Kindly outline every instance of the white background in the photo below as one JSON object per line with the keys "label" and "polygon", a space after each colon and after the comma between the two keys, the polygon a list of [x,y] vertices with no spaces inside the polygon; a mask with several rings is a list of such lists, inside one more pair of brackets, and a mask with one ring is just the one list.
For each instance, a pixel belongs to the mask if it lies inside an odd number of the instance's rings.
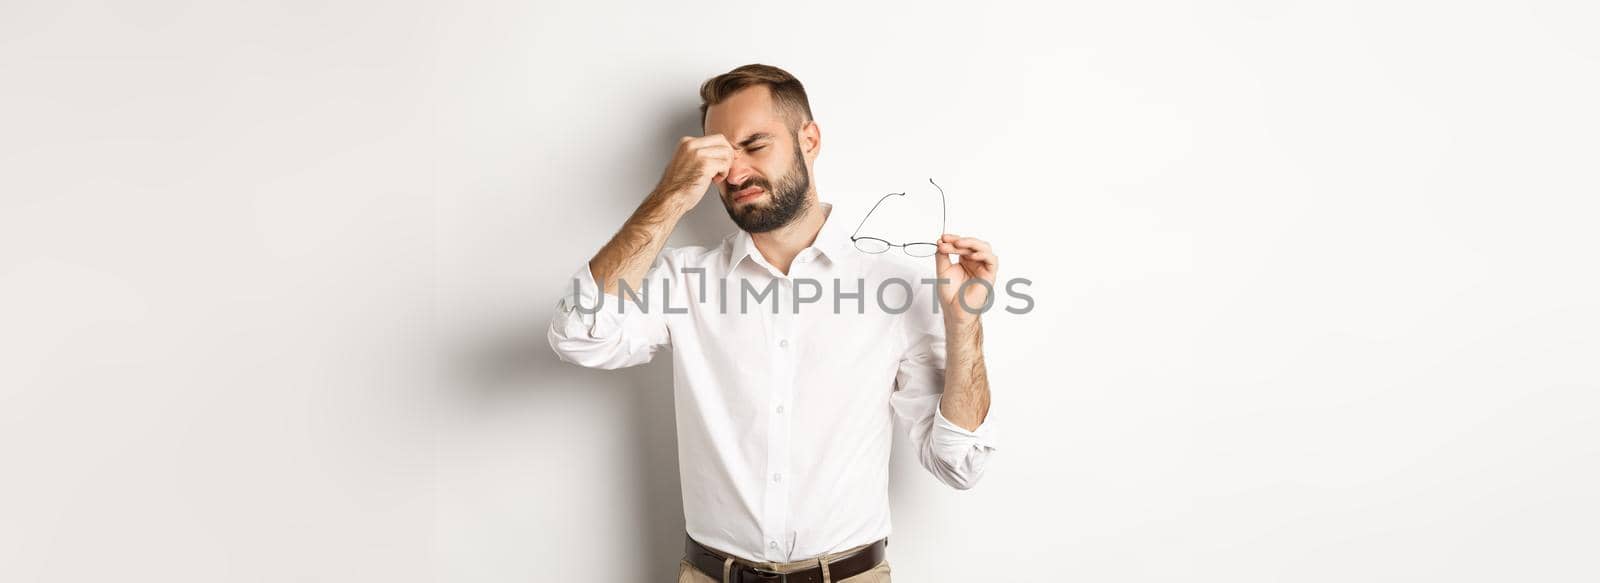
{"label": "white background", "polygon": [[[628,371],[588,371],[557,362],[543,336],[569,274],[610,236],[655,181],[677,136],[698,133],[698,83],[749,61],[782,65],[806,82],[825,140],[815,179],[823,198],[856,218],[880,194],[935,175],[951,195],[951,231],[992,240],[1007,276],[1033,279],[1034,313],[990,317],[986,349],[1003,447],[974,491],[947,490],[897,450],[891,559],[897,581],[1567,581],[1600,579],[1600,392],[1600,277],[1595,266],[1600,120],[1598,13],[1588,2],[1084,3],[1078,5],[729,3],[8,1],[0,5],[0,581],[670,581],[682,543],[668,359]],[[674,235],[674,244],[710,243],[734,227],[710,198]]]}

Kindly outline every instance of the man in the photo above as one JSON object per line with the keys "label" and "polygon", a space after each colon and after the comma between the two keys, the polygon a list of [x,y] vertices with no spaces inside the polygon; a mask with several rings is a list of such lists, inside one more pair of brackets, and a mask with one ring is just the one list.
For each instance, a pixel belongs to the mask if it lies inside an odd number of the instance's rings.
{"label": "man", "polygon": [[[982,352],[981,311],[990,301],[999,262],[986,241],[943,233],[932,263],[898,253],[866,254],[851,245],[852,222],[819,201],[812,173],[822,140],[801,82],[777,67],[749,64],[708,80],[701,88],[703,137],[682,137],[659,183],[610,241],[574,277],[574,293],[559,303],[548,337],[561,359],[584,366],[609,369],[646,363],[661,347],[672,346],[680,468],[687,535],[679,582],[798,581],[865,583],[890,581],[884,548],[890,529],[887,479],[894,420],[905,424],[922,466],[949,486],[966,490],[976,483],[994,446],[987,418],[990,398]],[[671,231],[713,183],[738,230],[713,247],[663,248]],[[833,290],[832,302],[818,301],[824,287]]]}

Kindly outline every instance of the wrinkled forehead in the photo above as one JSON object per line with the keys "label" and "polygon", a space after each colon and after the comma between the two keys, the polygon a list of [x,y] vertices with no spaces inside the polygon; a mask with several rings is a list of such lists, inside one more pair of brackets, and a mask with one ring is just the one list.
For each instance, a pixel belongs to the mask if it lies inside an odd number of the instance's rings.
{"label": "wrinkled forehead", "polygon": [[739,91],[708,108],[703,129],[705,135],[722,134],[732,143],[736,144],[754,134],[765,133],[775,137],[788,135],[786,120],[781,109],[772,97],[768,88],[764,86],[754,86]]}

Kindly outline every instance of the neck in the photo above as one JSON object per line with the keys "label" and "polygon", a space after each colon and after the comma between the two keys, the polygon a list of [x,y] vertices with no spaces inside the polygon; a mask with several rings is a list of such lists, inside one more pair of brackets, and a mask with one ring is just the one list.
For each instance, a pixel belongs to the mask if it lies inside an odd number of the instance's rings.
{"label": "neck", "polygon": [[830,211],[822,206],[814,193],[808,193],[808,203],[806,209],[790,223],[771,231],[751,235],[752,241],[758,250],[770,264],[786,275],[799,252],[812,245],[817,237]]}

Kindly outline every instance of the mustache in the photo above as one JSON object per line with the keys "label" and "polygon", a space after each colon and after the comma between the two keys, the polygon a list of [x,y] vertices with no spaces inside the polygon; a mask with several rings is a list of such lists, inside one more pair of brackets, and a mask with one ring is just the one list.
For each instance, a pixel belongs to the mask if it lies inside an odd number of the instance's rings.
{"label": "mustache", "polygon": [[755,177],[751,177],[742,183],[736,185],[728,182],[727,191],[730,195],[751,186],[758,186],[768,192],[774,192],[769,182],[761,178]]}

